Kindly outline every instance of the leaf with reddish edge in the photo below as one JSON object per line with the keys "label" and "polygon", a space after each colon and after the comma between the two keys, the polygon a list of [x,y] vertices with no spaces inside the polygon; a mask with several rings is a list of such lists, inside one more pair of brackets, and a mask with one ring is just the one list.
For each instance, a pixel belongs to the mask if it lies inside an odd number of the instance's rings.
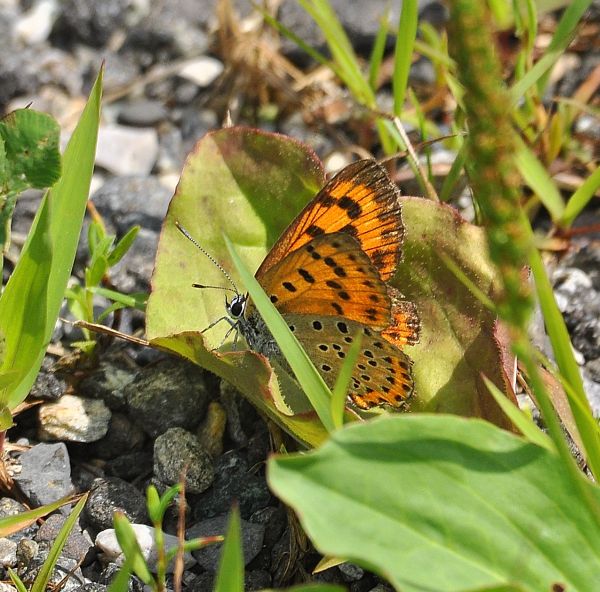
{"label": "leaf with reddish edge", "polygon": [[[178,222],[231,274],[239,292],[243,291],[228,256],[222,236],[226,233],[249,269],[257,268],[276,239],[325,182],[322,166],[310,148],[283,136],[242,128],[229,128],[207,134],[197,145],[188,158],[162,230],[147,311],[147,334],[152,345],[180,354],[231,382],[258,408],[304,444],[315,446],[327,435],[293,379],[279,367],[275,375],[266,357],[242,349],[232,351],[233,333],[218,353],[210,350],[219,346],[230,326],[225,320],[201,335],[200,331],[225,314],[223,289],[192,289],[192,283],[231,287],[222,272],[179,233],[174,223]],[[464,221],[452,208],[415,197],[404,197],[403,216],[406,232],[403,259],[391,283],[418,306],[422,326],[420,343],[405,350],[414,361],[415,393],[411,409],[456,413],[460,415],[482,417],[502,427],[511,426],[480,379],[483,373],[514,400],[503,370],[499,344],[494,336],[495,316],[458,280],[439,255],[449,256],[468,278],[492,300],[497,296],[497,275],[487,256],[487,245],[483,230]]]}

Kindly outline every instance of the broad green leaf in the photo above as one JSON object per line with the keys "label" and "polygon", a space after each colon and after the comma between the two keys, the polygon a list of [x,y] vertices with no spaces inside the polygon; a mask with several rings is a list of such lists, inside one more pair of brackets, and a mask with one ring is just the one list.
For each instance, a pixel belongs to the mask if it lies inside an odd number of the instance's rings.
{"label": "broad green leaf", "polygon": [[218,572],[217,570],[214,592],[244,592],[244,561],[241,538],[241,528],[239,512],[237,508],[234,508],[231,513],[227,530],[222,548]]}
{"label": "broad green leaf", "polygon": [[49,115],[30,109],[20,109],[10,113],[0,120],[0,136],[3,140],[6,158],[9,163],[10,174],[16,178],[22,178],[26,186],[41,188],[51,187],[60,178],[60,162],[59,143],[60,129],[56,120]]}
{"label": "broad green leaf", "polygon": [[72,510],[62,526],[52,545],[48,554],[36,577],[32,586],[30,592],[45,592],[48,588],[49,581],[52,577],[54,568],[59,558],[63,548],[83,509],[87,500],[88,494],[85,494]]}
{"label": "broad green leaf", "polygon": [[[384,417],[367,423],[354,424],[334,433],[329,441],[318,451],[270,459],[267,478],[273,491],[297,512],[302,524],[320,552],[358,563],[379,573],[401,591],[465,591],[516,586],[527,592],[553,589],[588,591],[600,572],[600,530],[582,498],[579,487],[570,478],[557,455],[483,421],[450,416],[408,415]],[[595,505],[600,505],[599,487],[580,476],[582,486],[587,489]]]}
{"label": "broad green leaf", "polygon": [[[147,335],[154,346],[174,351],[232,382],[252,403],[301,441],[315,446],[326,434],[294,380],[281,371],[275,376],[264,357],[243,350],[231,351],[232,335],[218,353],[209,351],[219,346],[230,326],[225,320],[202,335],[198,333],[226,314],[223,290],[191,288],[193,283],[231,288],[223,273],[176,229],[175,220],[182,224],[233,278],[240,292],[243,288],[223,242],[223,234],[229,236],[247,268],[255,270],[279,235],[324,183],[321,169],[310,149],[284,137],[242,128],[231,128],[212,133],[200,141],[188,159],[162,231],[147,310]],[[406,229],[404,257],[393,284],[419,307],[422,325],[421,343],[405,350],[415,361],[416,396],[412,407],[480,416],[504,426],[509,425],[479,376],[483,372],[505,393],[506,388],[494,333],[495,315],[484,307],[447,267],[441,255],[452,260],[477,287],[492,300],[496,294],[497,278],[488,257],[484,232],[462,220],[453,209],[418,198],[404,198],[403,218]]]}
{"label": "broad green leaf", "polygon": [[0,334],[5,335],[5,355],[0,364],[0,371],[18,370],[19,380],[12,389],[2,391],[0,402],[12,409],[26,397],[35,379],[56,322],[73,264],[86,205],[93,168],[100,108],[102,73],[99,74],[85,109],[64,153],[63,162],[63,173],[60,179],[45,196],[35,218],[18,262],[0,298]]}

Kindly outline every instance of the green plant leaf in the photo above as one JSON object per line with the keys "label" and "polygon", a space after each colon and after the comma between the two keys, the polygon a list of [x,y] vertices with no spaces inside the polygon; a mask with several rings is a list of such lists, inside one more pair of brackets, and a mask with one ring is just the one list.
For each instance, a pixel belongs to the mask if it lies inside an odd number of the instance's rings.
{"label": "green plant leaf", "polygon": [[[557,455],[480,420],[448,416],[408,415],[384,417],[367,423],[354,424],[334,433],[319,451],[269,459],[268,478],[270,486],[281,499],[296,510],[302,524],[320,552],[353,561],[379,573],[403,592],[428,590],[461,592],[515,584],[530,592],[555,589],[588,590],[600,572],[600,533],[576,486]],[[600,504],[599,488],[579,475],[595,504]]]}
{"label": "green plant leaf", "polygon": [[4,357],[0,362],[0,371],[15,370],[19,371],[19,379],[11,389],[2,391],[0,402],[12,409],[26,397],[36,377],[57,319],[75,256],[92,174],[99,119],[102,77],[100,73],[92,90],[86,107],[64,153],[62,176],[42,200],[18,262],[0,298],[0,334],[4,335],[6,340]]}
{"label": "green plant leaf", "polygon": [[51,187],[59,179],[61,170],[60,161],[59,145],[60,127],[54,118],[47,114],[30,109],[20,109],[10,113],[0,120],[0,136],[3,140],[5,156],[10,165],[10,175],[15,178],[19,177],[24,179],[26,186],[41,188]]}
{"label": "green plant leaf", "polygon": [[27,592],[27,588],[26,587],[15,571],[13,571],[9,566],[8,568],[8,572],[11,580],[19,592]]}
{"label": "green plant leaf", "polygon": [[394,58],[394,69],[392,78],[394,98],[394,114],[399,116],[402,112],[407,90],[408,80],[412,59],[414,41],[416,37],[418,18],[418,2],[415,0],[403,0],[397,34]]}
{"label": "green plant leaf", "polygon": [[113,519],[113,524],[116,536],[120,547],[126,559],[126,562],[131,566],[131,570],[147,585],[152,585],[154,581],[143,555],[136,537],[135,532],[126,516],[120,512],[115,512]]}
{"label": "green plant leaf", "polygon": [[85,494],[71,511],[53,542],[49,552],[32,585],[30,592],[45,592],[48,588],[48,584],[52,576],[54,568],[63,548],[83,509],[89,494]]}
{"label": "green plant leaf", "polygon": [[133,226],[121,239],[110,253],[108,257],[108,263],[110,267],[116,265],[128,251],[132,245],[140,230],[140,226]]}
{"label": "green plant leaf", "polygon": [[34,523],[39,519],[55,511],[66,504],[70,504],[74,502],[73,496],[67,496],[49,504],[17,514],[0,518],[0,537],[7,537],[11,534],[26,528],[30,525]]}
{"label": "green plant leaf", "polygon": [[236,506],[231,512],[224,543],[222,546],[221,555],[215,583],[214,592],[244,592],[244,560],[241,539],[241,528],[239,512]]}
{"label": "green plant leaf", "polygon": [[[223,232],[231,239],[247,268],[255,270],[279,235],[324,183],[322,171],[312,151],[290,139],[243,128],[231,128],[212,133],[200,141],[188,159],[162,231],[147,309],[147,334],[153,345],[178,353],[230,381],[256,406],[302,442],[315,445],[327,435],[295,381],[281,371],[275,376],[263,356],[245,351],[231,351],[232,336],[219,353],[209,351],[219,345],[230,325],[224,321],[200,336],[199,332],[226,314],[222,289],[192,289],[192,283],[231,287],[221,271],[178,232],[174,221],[179,221],[241,286],[223,241]],[[497,275],[487,256],[487,244],[483,231],[463,221],[452,208],[418,198],[404,198],[405,256],[392,283],[418,306],[423,327],[419,345],[406,349],[415,362],[416,395],[413,408],[481,416],[502,426],[510,425],[485,386],[480,375],[482,371],[505,393],[507,389],[494,332],[495,318],[448,269],[440,253],[451,259],[484,294],[493,301],[497,290]]]}
{"label": "green plant leaf", "polygon": [[547,209],[554,221],[558,221],[563,215],[565,207],[564,203],[559,191],[550,176],[548,172],[540,162],[532,151],[527,147],[523,141],[517,138],[516,140],[518,145],[515,157],[515,164],[526,182]]}

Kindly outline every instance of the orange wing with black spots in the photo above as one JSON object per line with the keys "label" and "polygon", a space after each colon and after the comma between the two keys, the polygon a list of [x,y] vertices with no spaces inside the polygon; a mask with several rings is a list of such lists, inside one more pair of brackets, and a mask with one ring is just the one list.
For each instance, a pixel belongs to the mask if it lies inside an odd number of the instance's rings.
{"label": "orange wing with black spots", "polygon": [[331,317],[322,317],[316,318],[304,315],[286,315],[285,320],[301,342],[304,348],[328,386],[333,387],[349,349],[358,332],[362,334],[361,348],[349,387],[349,397],[356,406],[362,409],[369,409],[377,406],[386,405],[396,408],[404,408],[414,389],[412,374],[412,362],[408,356],[386,340],[376,331],[345,318]]}
{"label": "orange wing with black spots", "polygon": [[386,281],[393,276],[401,256],[401,246],[404,234],[398,188],[392,183],[384,168],[373,160],[361,160],[347,166],[329,181],[283,233],[261,265],[256,275],[257,280],[287,255],[321,235],[342,232],[356,239],[379,273],[382,280]]}
{"label": "orange wing with black spots", "polygon": [[391,321],[389,327],[382,331],[382,334],[388,341],[401,348],[406,345],[413,345],[419,342],[420,325],[420,321],[415,304],[409,301],[403,300],[401,294],[394,288],[388,285],[388,295],[390,296],[392,304],[391,311]]}
{"label": "orange wing with black spots", "polygon": [[339,232],[318,237],[296,249],[258,278],[261,285],[281,314],[296,313],[313,316],[340,316],[382,331],[391,322],[391,302],[386,284],[381,280],[379,273],[355,239],[345,233]]}

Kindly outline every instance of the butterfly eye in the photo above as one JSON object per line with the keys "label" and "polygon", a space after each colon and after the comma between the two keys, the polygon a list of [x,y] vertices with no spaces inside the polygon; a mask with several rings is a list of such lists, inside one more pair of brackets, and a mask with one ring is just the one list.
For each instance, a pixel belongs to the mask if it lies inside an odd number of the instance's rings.
{"label": "butterfly eye", "polygon": [[244,312],[246,303],[246,295],[237,295],[232,299],[231,303],[226,302],[227,309],[231,316],[236,319],[242,316]]}

